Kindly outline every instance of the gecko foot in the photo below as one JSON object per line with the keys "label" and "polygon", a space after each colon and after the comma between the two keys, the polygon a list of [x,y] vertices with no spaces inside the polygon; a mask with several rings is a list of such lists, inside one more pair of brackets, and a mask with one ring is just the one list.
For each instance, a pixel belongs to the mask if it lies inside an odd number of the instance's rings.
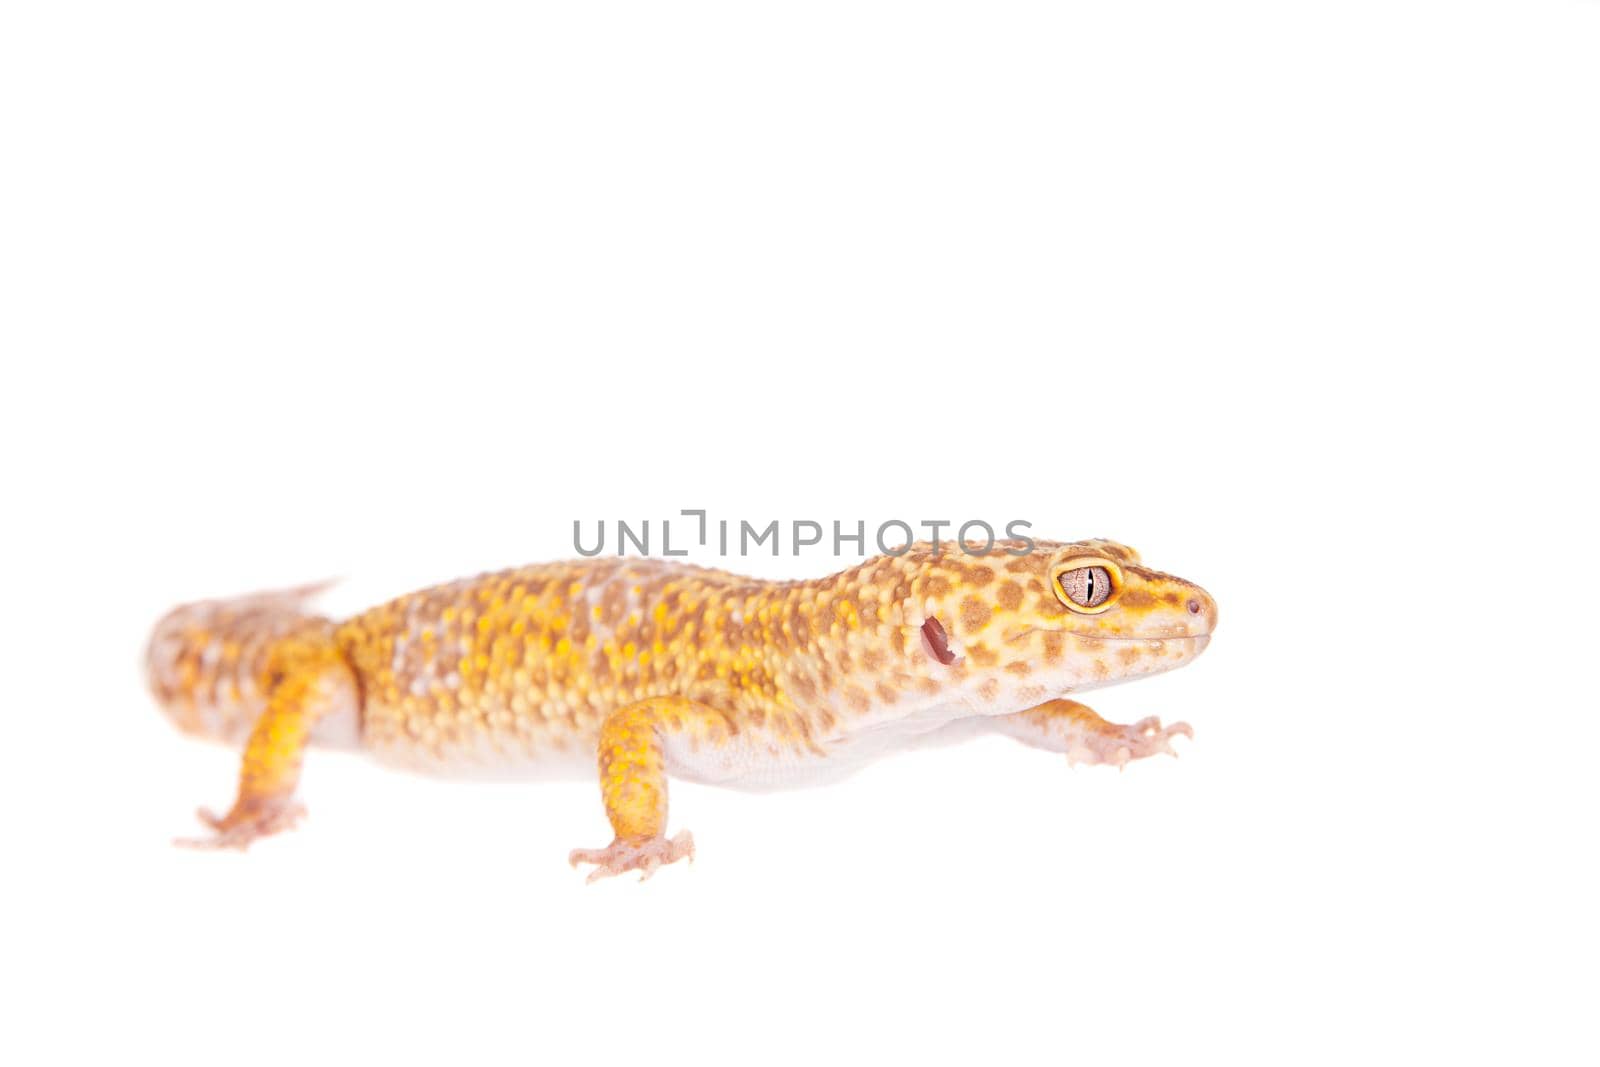
{"label": "gecko foot", "polygon": [[1193,730],[1187,723],[1179,722],[1163,728],[1158,717],[1148,717],[1130,726],[1110,724],[1102,731],[1085,733],[1074,738],[1067,754],[1069,764],[1108,764],[1121,768],[1131,761],[1163,753],[1178,756],[1171,743],[1171,737],[1180,735],[1193,739]]}
{"label": "gecko foot", "polygon": [[257,839],[294,828],[307,813],[304,805],[293,802],[281,802],[242,809],[236,808],[220,818],[204,808],[197,812],[198,818],[215,832],[210,837],[178,838],[174,843],[181,847],[201,849],[234,849],[242,851]]}
{"label": "gecko foot", "polygon": [[604,849],[575,849],[569,855],[569,863],[575,867],[582,863],[594,864],[596,868],[589,873],[587,881],[591,883],[601,878],[618,875],[631,870],[640,870],[640,881],[647,879],[661,866],[686,858],[693,862],[694,846],[692,835],[685,830],[670,839],[660,835],[641,842],[631,843],[617,839]]}

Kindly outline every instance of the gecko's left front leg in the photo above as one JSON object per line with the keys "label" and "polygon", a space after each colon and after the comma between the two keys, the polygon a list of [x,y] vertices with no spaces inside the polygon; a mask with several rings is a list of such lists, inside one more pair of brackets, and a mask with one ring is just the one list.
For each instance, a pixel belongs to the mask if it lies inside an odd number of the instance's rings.
{"label": "gecko's left front leg", "polygon": [[636,869],[646,879],[659,867],[694,855],[693,838],[686,830],[669,839],[665,836],[667,809],[666,740],[682,740],[697,745],[722,745],[739,731],[732,719],[711,707],[676,696],[650,698],[619,708],[606,718],[599,737],[598,760],[603,801],[616,837],[606,848],[573,850],[568,857],[571,864],[587,863],[596,865],[589,875],[590,881]]}
{"label": "gecko's left front leg", "polygon": [[1131,761],[1162,753],[1177,755],[1171,744],[1171,738],[1180,735],[1192,738],[1194,733],[1187,723],[1178,722],[1164,728],[1158,718],[1150,717],[1128,726],[1109,722],[1083,704],[1068,699],[1056,699],[1023,711],[986,720],[997,730],[1034,747],[1065,753],[1071,763],[1108,764],[1120,767]]}

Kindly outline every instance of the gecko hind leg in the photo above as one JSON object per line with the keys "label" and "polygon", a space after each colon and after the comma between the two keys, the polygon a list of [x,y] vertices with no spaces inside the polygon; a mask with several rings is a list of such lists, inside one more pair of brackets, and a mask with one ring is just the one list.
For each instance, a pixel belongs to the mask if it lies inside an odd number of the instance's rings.
{"label": "gecko hind leg", "polygon": [[1083,704],[1068,699],[1057,699],[1014,714],[996,717],[992,721],[995,729],[1034,747],[1065,753],[1070,764],[1106,764],[1121,768],[1132,761],[1160,754],[1178,755],[1170,740],[1175,736],[1193,737],[1193,730],[1187,723],[1179,722],[1163,727],[1158,718],[1149,717],[1129,726],[1109,722]]}
{"label": "gecko hind leg", "polygon": [[694,857],[694,840],[686,830],[669,839],[665,835],[667,816],[667,785],[665,740],[685,740],[710,746],[724,742],[737,732],[730,719],[714,709],[681,697],[655,697],[627,705],[611,713],[602,725],[597,749],[602,796],[615,838],[606,848],[572,850],[568,862],[594,864],[589,881],[637,870],[645,880],[663,865]]}
{"label": "gecko hind leg", "polygon": [[294,798],[304,753],[315,724],[329,713],[357,706],[357,688],[354,674],[329,634],[319,633],[283,639],[272,650],[267,660],[268,703],[251,731],[243,753],[236,800],[228,812],[219,817],[202,808],[197,815],[213,832],[207,837],[180,839],[175,843],[183,847],[244,850],[256,839],[295,827],[306,811]]}
{"label": "gecko hind leg", "polygon": [[303,803],[288,801],[252,805],[248,813],[234,808],[221,817],[206,807],[197,810],[197,818],[213,831],[212,836],[199,838],[178,838],[175,843],[182,847],[201,849],[234,849],[242,851],[257,839],[297,827],[307,814]]}

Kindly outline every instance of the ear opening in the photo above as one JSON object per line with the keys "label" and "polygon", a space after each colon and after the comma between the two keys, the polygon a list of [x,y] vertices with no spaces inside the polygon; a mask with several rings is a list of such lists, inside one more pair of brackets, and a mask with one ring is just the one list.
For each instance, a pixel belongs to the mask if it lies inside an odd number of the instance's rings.
{"label": "ear opening", "polygon": [[957,650],[952,647],[947,632],[937,617],[930,616],[924,623],[921,629],[926,649],[932,657],[945,666],[953,664],[959,658]]}

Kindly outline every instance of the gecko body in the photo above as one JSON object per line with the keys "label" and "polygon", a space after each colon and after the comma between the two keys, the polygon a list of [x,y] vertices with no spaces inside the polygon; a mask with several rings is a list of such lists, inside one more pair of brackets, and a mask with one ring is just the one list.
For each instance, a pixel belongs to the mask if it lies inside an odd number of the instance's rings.
{"label": "gecko body", "polygon": [[408,594],[338,623],[307,610],[319,587],[183,605],[158,622],[147,652],[149,679],[158,701],[182,730],[245,746],[237,800],[222,817],[202,813],[213,834],[197,843],[237,848],[294,823],[302,811],[293,799],[303,753],[311,744],[361,748],[386,762],[434,773],[523,778],[597,773],[615,838],[608,847],[572,853],[598,876],[654,868],[693,853],[689,834],[666,837],[667,777],[753,789],[835,779],[875,757],[912,745],[993,730],[1085,762],[1121,763],[1167,750],[1186,724],[1111,724],[1066,695],[1180,667],[1205,649],[1216,621],[1216,603],[1199,586],[1143,566],[1134,550],[1108,540],[1000,543],[982,557],[922,542],[822,579],[771,582],[671,561],[622,558],[545,564],[492,573]]}

